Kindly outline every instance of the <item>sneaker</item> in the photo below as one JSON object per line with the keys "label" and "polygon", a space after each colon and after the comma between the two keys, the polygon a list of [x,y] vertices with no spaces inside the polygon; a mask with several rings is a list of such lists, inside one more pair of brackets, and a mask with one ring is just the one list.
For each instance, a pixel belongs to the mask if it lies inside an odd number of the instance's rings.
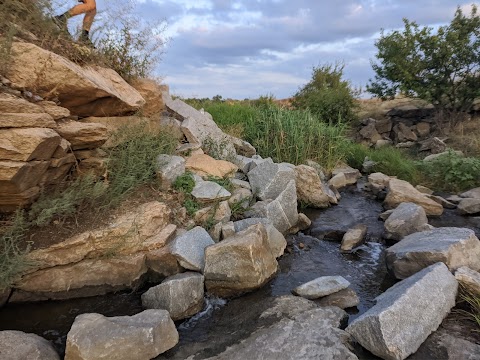
{"label": "sneaker", "polygon": [[88,34],[82,32],[78,39],[79,43],[80,43],[87,46],[92,48],[95,49],[95,47],[93,43],[90,39],[88,35]]}
{"label": "sneaker", "polygon": [[53,17],[52,19],[59,29],[59,30],[63,31],[68,32],[67,19],[67,18],[63,13],[62,15],[58,15]]}

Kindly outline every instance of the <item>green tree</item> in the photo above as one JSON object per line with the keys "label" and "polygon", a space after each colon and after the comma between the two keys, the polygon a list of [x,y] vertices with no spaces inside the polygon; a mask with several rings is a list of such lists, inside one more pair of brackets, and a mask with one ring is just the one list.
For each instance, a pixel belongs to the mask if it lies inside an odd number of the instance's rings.
{"label": "green tree", "polygon": [[311,80],[296,93],[293,98],[292,105],[298,109],[309,109],[313,115],[317,116],[323,121],[329,123],[335,123],[339,121],[346,122],[351,121],[355,116],[356,98],[359,94],[358,90],[353,89],[349,81],[343,79],[344,64],[338,63],[333,65],[329,64],[313,67]]}
{"label": "green tree", "polygon": [[480,18],[477,12],[477,7],[473,5],[470,16],[464,15],[461,9],[457,8],[455,15],[450,24],[439,27],[437,31],[430,27],[420,27],[417,23],[404,19],[405,28],[400,31],[393,31],[387,34],[382,31],[380,38],[376,42],[378,63],[371,62],[376,77],[367,86],[367,91],[381,98],[391,98],[398,94],[420,98],[432,103],[439,110],[443,111],[464,112],[470,109],[475,98],[480,96],[480,87],[477,83],[480,79]]}

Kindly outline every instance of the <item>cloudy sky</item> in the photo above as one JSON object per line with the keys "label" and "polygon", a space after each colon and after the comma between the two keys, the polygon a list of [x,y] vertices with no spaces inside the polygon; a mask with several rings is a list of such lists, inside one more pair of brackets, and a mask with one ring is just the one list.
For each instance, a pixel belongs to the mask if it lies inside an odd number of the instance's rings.
{"label": "cloudy sky", "polygon": [[[291,96],[310,79],[312,67],[341,60],[346,64],[345,77],[357,86],[364,86],[372,76],[370,61],[375,55],[374,40],[378,38],[380,29],[391,29],[401,27],[403,16],[424,25],[435,25],[447,23],[451,20],[457,6],[461,6],[469,12],[471,1],[433,0],[346,0],[340,1],[310,0],[135,0],[137,13],[143,18],[151,21],[165,19],[168,27],[163,35],[170,38],[165,54],[156,72],[170,87],[172,94],[187,97],[210,97],[219,94],[226,98],[242,99],[271,94],[279,99]],[[96,0],[99,11],[106,10],[123,2],[117,0]]]}

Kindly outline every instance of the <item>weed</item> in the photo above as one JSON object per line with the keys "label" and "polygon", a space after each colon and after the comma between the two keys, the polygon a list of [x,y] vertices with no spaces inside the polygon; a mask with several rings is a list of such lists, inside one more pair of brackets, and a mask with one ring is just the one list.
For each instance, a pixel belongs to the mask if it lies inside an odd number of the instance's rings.
{"label": "weed", "polygon": [[459,297],[462,308],[459,312],[465,315],[470,319],[475,322],[478,327],[480,332],[480,293],[475,292],[470,288],[463,286],[459,286]]}
{"label": "weed", "polygon": [[231,214],[231,218],[236,221],[236,220],[240,220],[244,218],[244,214],[248,211],[252,209],[250,205],[250,200],[252,200],[247,197],[245,197],[238,200],[239,201],[234,201],[230,203]]}
{"label": "weed", "polygon": [[418,167],[427,184],[435,189],[447,191],[460,191],[472,188],[478,185],[480,177],[480,158],[472,157],[461,157],[453,151],[449,152],[431,161],[423,162],[418,162]]}
{"label": "weed", "polygon": [[229,178],[223,178],[210,175],[205,179],[208,181],[214,182],[226,189],[227,191],[232,192],[234,189],[234,187],[232,183]]}
{"label": "weed", "polygon": [[24,235],[28,227],[28,225],[23,211],[18,211],[13,218],[12,223],[0,237],[0,290],[8,288],[16,281],[21,274],[35,265],[32,261],[28,260],[26,256],[29,251],[28,245],[25,249],[20,249],[19,244],[24,238]]}
{"label": "weed", "polygon": [[183,174],[182,175],[177,177],[172,186],[177,191],[182,192],[186,194],[190,194],[195,186],[195,181],[191,173],[187,171]]}
{"label": "weed", "polygon": [[230,139],[226,137],[222,141],[215,140],[208,136],[203,142],[202,147],[206,154],[210,156],[215,159],[220,160],[234,161],[236,154],[231,150],[232,148]]}
{"label": "weed", "polygon": [[189,216],[193,216],[201,207],[199,203],[194,200],[192,196],[186,196],[185,201],[184,199],[183,205],[186,209]]}

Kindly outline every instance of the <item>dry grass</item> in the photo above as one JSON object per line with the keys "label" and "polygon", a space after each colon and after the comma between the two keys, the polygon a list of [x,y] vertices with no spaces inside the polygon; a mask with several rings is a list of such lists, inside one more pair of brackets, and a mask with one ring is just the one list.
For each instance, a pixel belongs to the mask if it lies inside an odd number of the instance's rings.
{"label": "dry grass", "polygon": [[480,115],[475,115],[471,120],[463,122],[454,127],[451,131],[449,135],[449,140],[448,142],[449,146],[457,150],[460,150],[464,152],[466,156],[480,157]]}

